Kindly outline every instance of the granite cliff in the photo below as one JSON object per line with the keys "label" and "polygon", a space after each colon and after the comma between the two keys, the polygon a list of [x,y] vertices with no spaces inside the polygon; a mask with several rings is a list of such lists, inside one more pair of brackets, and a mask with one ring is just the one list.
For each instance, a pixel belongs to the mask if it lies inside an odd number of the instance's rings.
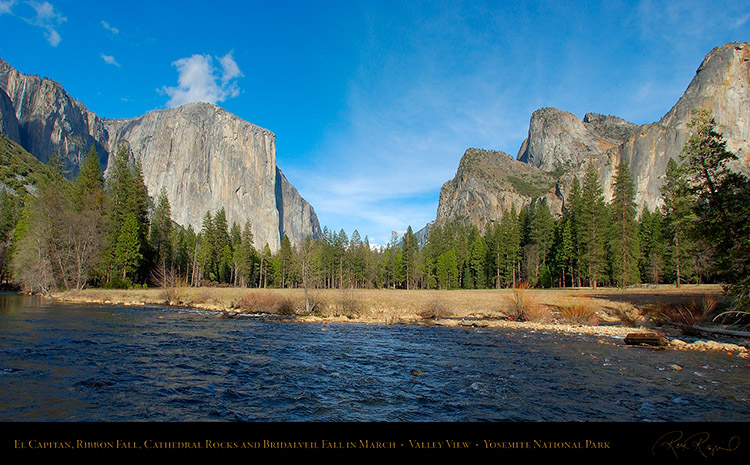
{"label": "granite cliff", "polygon": [[538,198],[546,203],[554,214],[560,214],[575,177],[581,181],[589,164],[593,164],[599,173],[606,201],[611,198],[613,177],[620,162],[627,162],[636,187],[636,204],[653,210],[661,205],[660,191],[669,158],[679,160],[680,152],[690,136],[687,127],[694,109],[705,108],[711,111],[729,147],[741,159],[733,167],[747,172],[750,165],[750,44],[737,42],[715,48],[706,56],[682,97],[660,120],[651,124],[637,125],[617,117],[589,113],[581,120],[575,115],[555,108],[544,108],[532,113],[528,135],[514,159],[505,153],[474,149],[467,150],[461,160],[455,178],[443,184],[435,223],[462,221],[483,228],[489,222],[498,220],[513,205],[517,210]]}
{"label": "granite cliff", "polygon": [[192,103],[173,109],[153,111],[136,118],[121,120],[101,118],[67,94],[60,84],[49,79],[22,74],[0,59],[0,130],[45,163],[56,150],[73,177],[93,144],[98,150],[104,168],[121,144],[128,146],[133,157],[141,161],[146,186],[153,197],[165,188],[172,207],[173,218],[178,224],[200,230],[203,217],[207,211],[214,212],[223,207],[230,223],[234,221],[241,225],[250,219],[257,247],[262,248],[267,242],[272,251],[277,251],[284,233],[295,243],[308,235],[319,237],[321,232],[318,220],[313,209],[287,180],[276,165],[276,142],[274,133],[250,123],[212,104]]}

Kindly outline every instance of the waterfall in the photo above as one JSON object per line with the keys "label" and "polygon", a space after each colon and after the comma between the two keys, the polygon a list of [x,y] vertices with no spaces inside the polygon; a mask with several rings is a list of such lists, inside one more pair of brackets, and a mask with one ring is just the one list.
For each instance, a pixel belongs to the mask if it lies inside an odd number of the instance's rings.
{"label": "waterfall", "polygon": [[24,77],[24,84],[21,97],[16,115],[17,120],[20,121],[21,119],[23,102],[24,100],[26,87],[27,79],[28,78]]}

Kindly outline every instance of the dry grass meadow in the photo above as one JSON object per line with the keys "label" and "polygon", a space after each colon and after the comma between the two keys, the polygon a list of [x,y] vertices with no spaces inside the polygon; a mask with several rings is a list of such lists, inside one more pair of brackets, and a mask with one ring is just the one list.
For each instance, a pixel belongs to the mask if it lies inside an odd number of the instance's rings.
{"label": "dry grass meadow", "polygon": [[306,312],[304,289],[260,289],[204,287],[200,288],[163,288],[118,290],[91,289],[58,293],[54,297],[62,301],[133,305],[166,305],[192,307],[216,311],[225,316],[237,313],[272,313],[292,316],[303,321],[336,320],[372,323],[439,322],[443,324],[459,324],[480,320],[486,325],[496,322],[516,322],[520,321],[554,325],[597,326],[603,323],[630,328],[644,326],[646,309],[667,306],[696,304],[708,299],[719,303],[724,299],[721,285],[686,285],[679,288],[668,286],[635,287],[626,289],[608,288],[465,290],[386,290],[380,289],[308,290],[313,312]]}

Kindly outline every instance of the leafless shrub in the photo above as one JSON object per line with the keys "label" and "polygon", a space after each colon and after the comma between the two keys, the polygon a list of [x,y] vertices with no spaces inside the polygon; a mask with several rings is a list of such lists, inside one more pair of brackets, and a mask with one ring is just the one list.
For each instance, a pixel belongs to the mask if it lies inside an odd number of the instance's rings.
{"label": "leafless shrub", "polygon": [[421,318],[426,319],[435,319],[435,320],[452,316],[453,313],[440,301],[434,301],[428,303],[424,306],[422,310],[419,314]]}
{"label": "leafless shrub", "polygon": [[614,302],[611,307],[615,317],[627,326],[635,326],[643,320],[643,316],[639,310],[630,304],[622,302]]}
{"label": "leafless shrub", "polygon": [[511,297],[512,306],[509,318],[520,321],[541,322],[552,321],[554,317],[550,308],[537,302],[532,293],[528,290],[530,286],[527,282],[522,281],[513,288],[513,293]]}
{"label": "leafless shrub", "polygon": [[523,317],[523,321],[534,322],[551,322],[555,319],[552,310],[548,306],[534,303],[533,305],[528,306],[524,313]]}
{"label": "leafless shrub", "polygon": [[281,315],[288,315],[286,316],[296,315],[297,313],[296,307],[292,299],[288,298],[281,298],[278,299],[274,308],[274,313]]}
{"label": "leafless shrub", "polygon": [[351,289],[344,289],[342,292],[342,296],[337,303],[336,307],[335,316],[343,316],[350,319],[360,318],[363,310],[361,302],[355,298]]}
{"label": "leafless shrub", "polygon": [[276,309],[279,305],[281,299],[267,292],[252,292],[254,293],[249,293],[239,298],[233,302],[232,307],[233,308],[246,313],[277,313]]}
{"label": "leafless shrub", "polygon": [[566,305],[559,308],[559,316],[562,321],[575,324],[580,324],[592,326],[599,325],[600,319],[594,307],[582,302],[577,302],[577,303]]}
{"label": "leafless shrub", "polygon": [[716,300],[711,296],[705,296],[701,301],[693,300],[686,304],[665,304],[661,303],[654,305],[648,306],[643,309],[644,316],[657,325],[672,324],[685,327],[689,327],[703,322],[707,316],[716,310]]}
{"label": "leafless shrub", "polygon": [[167,306],[168,305],[174,305],[182,303],[182,300],[178,291],[176,287],[165,287],[162,292],[163,298]]}

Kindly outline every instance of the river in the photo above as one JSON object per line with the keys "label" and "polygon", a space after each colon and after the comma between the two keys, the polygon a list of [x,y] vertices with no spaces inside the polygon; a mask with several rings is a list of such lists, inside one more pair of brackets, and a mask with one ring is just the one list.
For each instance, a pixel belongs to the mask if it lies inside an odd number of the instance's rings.
{"label": "river", "polygon": [[616,421],[621,422],[745,422],[750,420],[748,360],[722,353],[707,353],[625,347],[621,339],[604,336],[579,335],[486,328],[397,325],[297,323],[257,317],[218,318],[210,312],[176,308],[56,304],[39,298],[0,293],[0,421],[26,422],[237,421],[260,422],[470,422],[499,421],[538,422]]}

